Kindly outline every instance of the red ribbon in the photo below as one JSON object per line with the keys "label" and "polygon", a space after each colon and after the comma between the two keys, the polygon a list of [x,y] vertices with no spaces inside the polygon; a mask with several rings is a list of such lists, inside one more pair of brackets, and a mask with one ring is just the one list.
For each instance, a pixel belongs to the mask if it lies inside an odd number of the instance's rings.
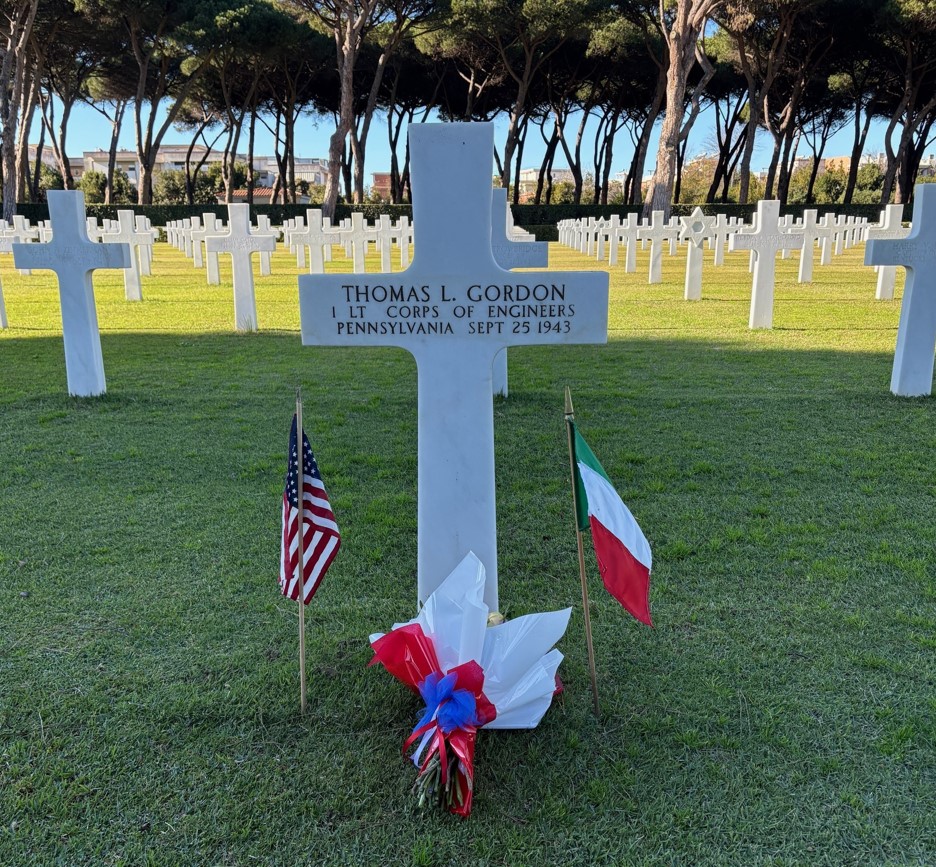
{"label": "red ribbon", "polygon": [[[473,757],[477,728],[496,719],[496,708],[483,693],[484,673],[479,664],[472,660],[452,669],[447,673],[456,675],[456,689],[463,689],[472,693],[476,700],[476,723],[444,734],[434,719],[419,727],[405,740],[402,751],[405,755],[425,734],[432,732],[419,773],[424,773],[433,755],[439,752],[441,785],[445,786],[449,779],[448,746],[459,760],[454,771],[463,795],[461,804],[455,798],[450,811],[465,818],[470,814],[473,790]],[[370,664],[380,663],[396,678],[416,692],[426,676],[441,671],[434,646],[418,624],[408,624],[382,636],[371,644],[376,654]]]}

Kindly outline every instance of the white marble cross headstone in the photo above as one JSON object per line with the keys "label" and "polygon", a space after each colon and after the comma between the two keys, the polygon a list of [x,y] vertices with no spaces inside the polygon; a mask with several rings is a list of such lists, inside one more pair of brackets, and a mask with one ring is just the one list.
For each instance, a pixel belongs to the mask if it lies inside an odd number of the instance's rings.
{"label": "white marble cross headstone", "polygon": [[[38,228],[33,228],[27,219],[21,215],[14,215],[12,218],[12,229],[8,229],[7,236],[15,243],[19,243],[24,244],[34,242],[39,240],[39,232]],[[19,273],[24,276],[29,276],[29,268],[18,269]]]}
{"label": "white marble cross headstone", "polygon": [[204,267],[202,242],[204,238],[202,234],[202,226],[200,218],[194,215],[190,218],[190,223],[188,231],[188,235],[191,246],[191,253],[193,261],[193,267],[200,269]]}
{"label": "white marble cross headstone", "polygon": [[636,269],[636,253],[638,241],[638,234],[641,228],[638,214],[631,213],[627,215],[617,228],[614,235],[610,240],[609,255],[609,265],[617,265],[620,241],[624,240],[625,250],[625,264],[624,269],[625,273],[634,273]]}
{"label": "white marble cross headstone", "polygon": [[898,396],[921,396],[931,394],[936,346],[936,185],[920,184],[915,187],[912,230],[904,240],[868,240],[865,253],[865,265],[892,266],[902,265],[907,270],[899,322],[895,355],[890,389]]}
{"label": "white marble cross headstone", "polygon": [[[867,240],[901,240],[908,237],[910,230],[902,226],[903,204],[888,205],[882,213],[881,223],[876,226],[872,226],[867,229]],[[892,265],[879,265],[878,270],[876,292],[875,299],[880,300],[892,300],[894,295],[896,275],[896,267]]]}
{"label": "white marble cross headstone", "polygon": [[130,264],[130,247],[125,244],[97,244],[86,238],[84,194],[76,191],[48,191],[47,196],[53,232],[52,241],[44,244],[13,244],[15,266],[30,269],[45,269],[54,271],[58,279],[61,304],[68,390],[69,394],[77,396],[92,396],[104,394],[106,386],[91,274],[93,270],[101,268],[127,268]]}
{"label": "white marble cross headstone", "polygon": [[306,252],[305,245],[300,241],[305,231],[305,224],[302,216],[299,215],[293,219],[286,222],[289,224],[284,224],[284,242],[288,248],[296,257],[296,267],[303,270],[306,266]]}
{"label": "white marble cross headstone", "polygon": [[388,273],[392,270],[391,257],[394,233],[390,216],[386,214],[381,214],[378,220],[377,245],[380,256],[380,271],[384,273]]}
{"label": "white marble cross headstone", "polygon": [[714,251],[714,259],[713,263],[716,267],[724,264],[724,254],[728,237],[736,231],[736,228],[732,225],[724,214],[718,214],[714,223],[712,233],[712,237],[710,243],[711,247]]}
{"label": "white marble cross headstone", "polygon": [[400,266],[402,270],[409,266],[410,258],[411,228],[408,216],[402,216],[394,228],[396,241],[400,255]]}
{"label": "white marble cross headstone", "polygon": [[835,231],[834,234],[834,254],[837,256],[842,255],[845,237],[847,233],[847,218],[843,215],[837,215],[834,220]]}
{"label": "white marble cross headstone", "polygon": [[370,233],[362,212],[352,212],[350,229],[344,233],[342,237],[351,244],[352,262],[352,273],[366,273],[366,256]]}
{"label": "white marble cross headstone", "polygon": [[[186,258],[193,258],[193,246],[192,241],[193,221],[191,218],[183,218],[182,225],[179,231],[179,237],[181,244],[181,248]],[[195,218],[196,224],[199,218]]]}
{"label": "white marble cross headstone", "polygon": [[120,243],[129,245],[130,253],[130,266],[123,271],[126,301],[142,301],[142,295],[138,249],[149,236],[137,231],[134,219],[134,212],[130,210],[118,210],[117,231],[110,233],[103,233],[102,240],[106,243]]}
{"label": "white marble cross headstone", "polygon": [[[202,214],[200,229],[192,231],[193,253],[197,247],[200,251],[207,238],[223,235],[223,226],[218,223],[217,216],[212,212],[207,212]],[[206,264],[207,278],[207,285],[220,285],[220,274],[218,253],[206,250],[204,260]]]}
{"label": "white marble cross headstone", "polygon": [[754,269],[749,324],[749,329],[772,328],[775,275],[775,254],[784,248],[799,249],[803,246],[804,236],[785,233],[779,230],[779,214],[780,202],[776,200],[760,200],[757,209],[756,230],[750,233],[732,235],[728,240],[731,251],[747,249],[757,253]]}
{"label": "white marble cross headstone", "polygon": [[[494,259],[498,266],[506,271],[516,268],[548,268],[548,244],[544,242],[518,242],[510,240],[508,233],[509,222],[507,216],[509,208],[507,188],[492,189],[492,225],[491,242]],[[508,396],[508,375],[507,352],[506,347],[496,355],[493,364],[493,393],[504,397]]]}
{"label": "white marble cross headstone", "polygon": [[251,255],[262,250],[271,251],[275,250],[276,240],[272,235],[252,235],[250,231],[249,205],[237,203],[228,205],[228,234],[206,237],[205,242],[207,252],[229,253],[232,258],[235,322],[235,329],[239,331],[254,331],[258,329]]}
{"label": "white marble cross headstone", "polygon": [[[268,215],[258,214],[257,220],[256,232],[251,233],[257,236],[264,235],[272,235],[274,242],[273,250],[275,250],[275,243],[278,237],[278,232],[272,229],[270,217]],[[271,276],[271,250],[260,250],[259,255],[261,276]]]}
{"label": "white marble cross headstone", "polygon": [[670,237],[672,229],[664,222],[664,211],[652,211],[652,221],[650,225],[641,227],[638,231],[638,237],[642,240],[651,240],[648,284],[653,284],[661,282],[663,242]]}
{"label": "white marble cross headstone", "polygon": [[690,216],[680,218],[681,225],[680,240],[688,241],[684,296],[686,300],[701,300],[701,295],[703,260],[703,245],[705,241],[713,236],[715,217],[706,217],[700,207],[696,207]]}
{"label": "white marble cross headstone", "polygon": [[[301,226],[297,225],[290,234],[291,241],[295,244],[297,252],[297,267],[304,267],[306,246],[309,251],[309,273],[324,273],[324,248],[332,239],[325,235],[335,236],[335,231],[325,232],[321,209],[308,209],[306,213],[307,217],[305,224]],[[301,252],[302,264],[298,264]],[[302,217],[296,218],[301,223]]]}
{"label": "white marble cross headstone", "polygon": [[100,241],[103,234],[103,229],[98,223],[96,217],[86,217],[86,230],[89,240],[96,242]]}
{"label": "white marble cross headstone", "polygon": [[138,249],[140,261],[140,271],[142,276],[152,276],[152,262],[153,248],[158,235],[157,230],[153,229],[149,218],[143,215],[136,215],[134,222],[136,231],[140,237],[140,243]]}
{"label": "white marble cross headstone", "polygon": [[817,218],[818,212],[813,209],[804,209],[801,231],[804,240],[799,263],[798,278],[798,283],[810,283],[813,278],[815,245],[817,240],[823,239],[823,243],[832,233],[832,228],[821,224]]}
{"label": "white marble cross headstone", "polygon": [[[2,288],[2,283],[0,283],[0,329],[4,329],[8,328],[8,322]],[[12,239],[0,235],[0,253],[12,253]]]}
{"label": "white marble cross headstone", "polygon": [[681,226],[678,218],[672,215],[667,224],[670,231],[668,238],[669,246],[669,255],[674,256],[677,252],[679,236],[681,231]]}
{"label": "white marble cross headstone", "polygon": [[[790,215],[784,215],[779,222],[779,227],[781,231],[790,234],[794,234],[798,233],[800,227],[797,226],[794,218]],[[781,259],[789,259],[791,255],[791,248],[785,248],[781,250]]]}
{"label": "white marble cross headstone", "polygon": [[493,124],[443,123],[410,126],[416,255],[408,270],[392,274],[344,275],[304,275],[299,278],[301,327],[303,344],[386,346],[404,347],[416,357],[418,377],[418,599],[424,602],[468,551],[474,551],[486,567],[485,603],[498,610],[492,380],[492,362],[497,352],[509,345],[552,343],[604,343],[607,339],[608,273],[600,271],[579,273],[509,272],[496,265],[491,246]]}

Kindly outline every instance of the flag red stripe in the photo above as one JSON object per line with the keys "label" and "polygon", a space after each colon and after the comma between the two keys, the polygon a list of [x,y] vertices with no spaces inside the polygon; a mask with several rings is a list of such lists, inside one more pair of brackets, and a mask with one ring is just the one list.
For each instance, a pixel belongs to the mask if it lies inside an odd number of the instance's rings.
{"label": "flag red stripe", "polygon": [[598,567],[604,584],[609,593],[628,611],[641,622],[652,626],[649,604],[649,582],[650,570],[632,555],[619,538],[591,514],[589,520]]}

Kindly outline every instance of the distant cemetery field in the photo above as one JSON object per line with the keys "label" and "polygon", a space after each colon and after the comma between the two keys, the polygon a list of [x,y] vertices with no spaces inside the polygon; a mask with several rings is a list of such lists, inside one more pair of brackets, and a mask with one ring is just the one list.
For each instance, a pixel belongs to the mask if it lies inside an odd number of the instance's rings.
{"label": "distant cemetery field", "polygon": [[[420,705],[381,670],[369,669],[368,635],[413,616],[416,560],[416,368],[403,350],[301,346],[295,257],[278,247],[267,278],[254,260],[259,333],[234,333],[230,256],[221,256],[221,286],[211,286],[180,252],[160,242],[139,303],[126,302],[120,272],[98,271],[94,278],[108,393],[90,401],[66,397],[58,291],[50,272],[18,276],[7,253],[0,260],[9,326],[0,339],[0,864],[567,865],[634,864],[932,864],[936,858],[936,401],[896,398],[888,392],[903,281],[899,270],[895,302],[874,301],[875,273],[863,265],[863,244],[815,268],[813,284],[796,284],[798,253],[778,261],[773,330],[748,331],[751,284],[747,253],[728,253],[719,269],[706,249],[701,302],[683,301],[685,249],[663,259],[662,283],[647,286],[648,251],[639,251],[635,274],[612,267],[608,345],[510,347],[508,398],[495,400],[500,600],[507,617],[572,605],[573,619],[562,642],[564,694],[534,731],[485,733],[480,739],[471,819],[416,810],[407,794],[414,775],[398,752]],[[592,715],[562,412],[564,386],[571,386],[577,423],[653,545],[652,630],[638,624],[604,591],[588,553],[601,717]],[[295,608],[277,589],[281,501],[294,391],[303,389],[305,423],[342,531],[342,550],[306,612],[310,711],[299,717]],[[552,270],[608,267],[557,244],[549,245]],[[327,271],[351,270],[337,249]]]}

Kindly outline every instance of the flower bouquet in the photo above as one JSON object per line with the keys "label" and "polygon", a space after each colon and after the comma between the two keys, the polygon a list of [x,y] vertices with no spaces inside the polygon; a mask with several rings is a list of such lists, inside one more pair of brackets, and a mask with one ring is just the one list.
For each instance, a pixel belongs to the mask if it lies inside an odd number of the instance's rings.
{"label": "flower bouquet", "polygon": [[426,707],[403,747],[419,770],[414,788],[421,806],[436,803],[465,818],[470,814],[473,790],[473,757],[477,729],[535,728],[550,705],[557,688],[557,670],[563,655],[552,646],[563,636],[572,609],[527,615],[495,626],[488,626],[489,607],[484,603],[485,570],[479,559],[470,552],[428,599],[415,620],[395,625],[389,633],[370,636],[375,655],[371,663],[381,663],[391,674],[421,696]]}

